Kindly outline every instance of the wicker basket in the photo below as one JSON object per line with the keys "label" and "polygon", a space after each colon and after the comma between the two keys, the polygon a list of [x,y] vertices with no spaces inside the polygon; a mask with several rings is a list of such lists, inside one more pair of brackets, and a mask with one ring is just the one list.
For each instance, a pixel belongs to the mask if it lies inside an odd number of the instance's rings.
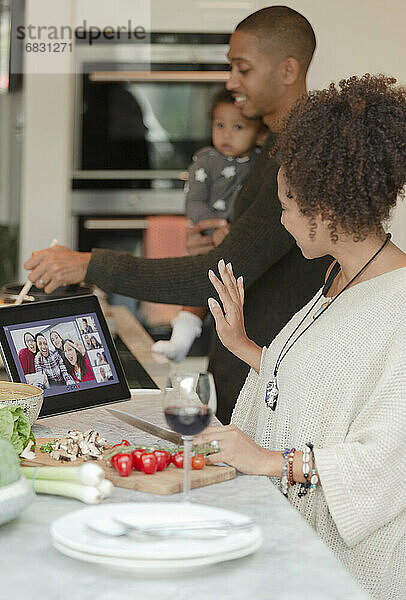
{"label": "wicker basket", "polygon": [[36,420],[42,407],[43,399],[43,392],[40,388],[27,384],[0,381],[0,408],[9,405],[18,406],[22,406],[31,426]]}

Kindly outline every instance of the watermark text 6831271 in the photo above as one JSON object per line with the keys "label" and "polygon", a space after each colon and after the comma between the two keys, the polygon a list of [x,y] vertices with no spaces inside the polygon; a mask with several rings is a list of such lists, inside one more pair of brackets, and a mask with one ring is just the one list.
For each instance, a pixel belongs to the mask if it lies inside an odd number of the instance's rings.
{"label": "watermark text 6831271", "polygon": [[28,53],[32,52],[35,53],[55,53],[72,52],[72,42],[51,42],[47,43],[43,42],[42,43],[34,42],[26,42],[24,45],[24,50]]}
{"label": "watermark text 6831271", "polygon": [[88,0],[84,2],[45,0],[33,0],[27,3],[23,18],[10,18],[10,37],[14,45],[10,57],[10,72],[17,74],[41,74],[70,75],[82,70],[83,65],[93,65],[98,62],[97,57],[100,50],[111,49],[111,56],[124,54],[130,64],[141,62],[144,66],[149,64],[151,32],[151,0],[117,0],[113,3],[107,3],[101,12],[99,5],[100,0]]}

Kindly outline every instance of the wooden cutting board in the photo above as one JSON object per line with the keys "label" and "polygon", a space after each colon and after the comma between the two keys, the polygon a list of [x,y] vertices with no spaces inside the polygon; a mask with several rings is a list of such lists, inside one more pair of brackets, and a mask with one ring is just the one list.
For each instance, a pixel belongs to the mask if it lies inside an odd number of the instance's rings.
{"label": "wooden cutting board", "polygon": [[[135,471],[128,477],[122,477],[110,466],[103,460],[98,460],[94,463],[99,465],[104,469],[106,478],[110,480],[115,486],[125,488],[137,490],[143,492],[162,495],[169,495],[183,491],[183,469],[179,469],[172,465],[163,471],[151,475],[147,475],[141,472]],[[197,488],[232,479],[235,477],[236,471],[233,467],[206,466],[201,470],[191,470],[191,488]],[[23,460],[21,466],[56,466],[62,468],[69,466],[79,466],[85,462],[82,458],[72,462],[67,462],[57,461],[53,459],[47,454],[40,451],[41,445],[55,439],[56,438],[37,438],[36,457],[34,460]]]}

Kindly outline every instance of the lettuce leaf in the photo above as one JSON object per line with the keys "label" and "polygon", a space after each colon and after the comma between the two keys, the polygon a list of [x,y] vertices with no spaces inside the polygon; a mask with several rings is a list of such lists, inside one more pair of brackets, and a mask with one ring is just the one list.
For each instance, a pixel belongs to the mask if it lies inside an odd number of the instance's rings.
{"label": "lettuce leaf", "polygon": [[14,422],[13,413],[8,410],[8,407],[4,407],[6,408],[0,409],[0,437],[10,441],[14,430]]}
{"label": "lettuce leaf", "polygon": [[0,488],[15,482],[19,479],[21,475],[20,462],[14,448],[10,442],[0,438]]}
{"label": "lettuce leaf", "polygon": [[18,455],[22,452],[28,443],[29,440],[33,440],[35,448],[35,439],[30,427],[29,421],[24,412],[23,408],[19,406],[6,406],[0,410],[0,437],[10,441]]}

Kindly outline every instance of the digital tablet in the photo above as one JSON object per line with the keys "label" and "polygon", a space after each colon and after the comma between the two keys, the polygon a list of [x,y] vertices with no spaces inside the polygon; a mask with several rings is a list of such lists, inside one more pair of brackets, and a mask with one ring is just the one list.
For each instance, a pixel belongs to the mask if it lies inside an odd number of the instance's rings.
{"label": "digital tablet", "polygon": [[11,381],[31,384],[42,388],[44,392],[44,401],[39,417],[43,417],[130,399],[130,391],[116,348],[113,342],[98,300],[95,295],[85,296],[0,308],[0,342],[3,361]]}

